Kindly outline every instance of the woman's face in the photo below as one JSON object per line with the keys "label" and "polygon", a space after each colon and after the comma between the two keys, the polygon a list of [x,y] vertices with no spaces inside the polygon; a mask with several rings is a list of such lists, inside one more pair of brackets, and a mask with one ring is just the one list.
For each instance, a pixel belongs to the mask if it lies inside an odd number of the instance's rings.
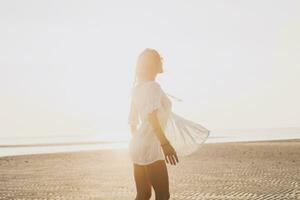
{"label": "woman's face", "polygon": [[156,73],[163,73],[163,68],[161,63],[159,67],[158,65],[158,72]]}

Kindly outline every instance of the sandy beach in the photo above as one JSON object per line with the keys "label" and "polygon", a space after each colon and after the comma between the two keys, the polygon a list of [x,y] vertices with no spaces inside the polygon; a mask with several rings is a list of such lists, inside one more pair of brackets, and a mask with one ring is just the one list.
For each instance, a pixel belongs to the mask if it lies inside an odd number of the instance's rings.
{"label": "sandy beach", "polygon": [[[246,199],[258,199],[263,200],[270,199],[287,200],[300,199],[300,140],[287,140],[285,141],[249,142],[231,143],[206,144],[196,153],[189,157],[181,158],[179,165],[169,167],[171,199]],[[17,156],[4,157],[0,158],[0,200],[21,199],[33,199],[37,200],[54,199],[80,199],[109,200],[116,199],[121,200],[134,199],[135,189],[132,173],[132,167],[126,150],[101,150],[94,151]]]}

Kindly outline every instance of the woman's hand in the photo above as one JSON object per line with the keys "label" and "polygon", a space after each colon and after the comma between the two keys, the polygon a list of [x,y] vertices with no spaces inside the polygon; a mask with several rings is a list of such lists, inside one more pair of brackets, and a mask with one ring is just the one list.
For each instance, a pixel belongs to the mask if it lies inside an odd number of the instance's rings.
{"label": "woman's hand", "polygon": [[166,162],[171,164],[172,165],[177,165],[175,164],[179,162],[179,161],[175,150],[172,145],[168,142],[169,143],[163,144],[161,145],[163,150],[163,154],[164,152]]}
{"label": "woman's hand", "polygon": [[161,127],[159,121],[157,117],[157,109],[148,115],[148,119],[153,128],[153,130],[159,141],[163,150],[165,157],[166,162],[172,164],[170,165],[175,165],[179,162],[178,159],[176,152],[172,145],[169,142],[164,133],[164,132]]}

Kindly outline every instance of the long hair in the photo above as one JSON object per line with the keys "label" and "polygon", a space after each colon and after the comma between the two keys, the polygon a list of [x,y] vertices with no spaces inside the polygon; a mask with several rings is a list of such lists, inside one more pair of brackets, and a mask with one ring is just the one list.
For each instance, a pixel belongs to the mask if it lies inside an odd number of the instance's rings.
{"label": "long hair", "polygon": [[[163,72],[162,63],[163,59],[157,51],[153,49],[147,48],[139,55],[137,62],[134,79],[133,86],[134,88],[136,85],[141,79],[145,76],[150,73],[161,73]],[[182,101],[181,99],[174,96],[170,94],[166,93],[168,96],[176,100],[177,101]]]}
{"label": "long hair", "polygon": [[139,56],[137,61],[134,80],[133,86],[135,86],[137,83],[139,81],[148,74],[155,73],[161,73],[163,72],[162,67],[162,58],[159,53],[155,50],[154,49],[146,48]]}

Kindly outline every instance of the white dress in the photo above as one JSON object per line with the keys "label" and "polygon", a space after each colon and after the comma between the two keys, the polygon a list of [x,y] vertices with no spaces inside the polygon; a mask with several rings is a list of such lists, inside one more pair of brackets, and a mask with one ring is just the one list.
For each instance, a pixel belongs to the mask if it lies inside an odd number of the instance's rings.
{"label": "white dress", "polygon": [[150,113],[157,109],[157,116],[160,124],[167,138],[175,149],[178,156],[183,156],[188,155],[196,151],[201,144],[205,141],[209,134],[208,130],[200,125],[185,119],[177,115],[171,111],[172,103],[157,82],[153,81],[147,81],[133,88],[132,92],[130,114],[129,112],[128,123],[131,124],[138,125],[137,131],[133,135],[129,144],[129,151],[132,162],[141,165],[147,165],[159,160],[164,160],[164,155],[161,148],[160,143],[155,134],[153,128],[147,119],[149,113]]}

